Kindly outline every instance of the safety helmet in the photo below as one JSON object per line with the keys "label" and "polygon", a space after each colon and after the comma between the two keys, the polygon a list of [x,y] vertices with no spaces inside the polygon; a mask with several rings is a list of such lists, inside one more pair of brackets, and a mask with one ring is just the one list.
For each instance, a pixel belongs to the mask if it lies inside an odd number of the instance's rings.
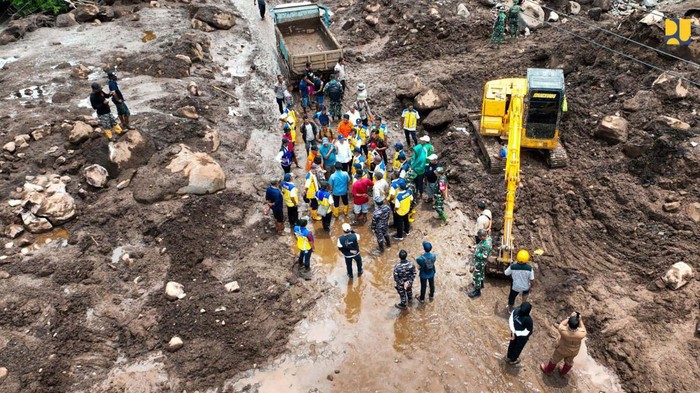
{"label": "safety helmet", "polygon": [[444,168],[440,167],[439,166],[436,170],[436,173],[441,174],[445,173],[444,172]]}
{"label": "safety helmet", "polygon": [[530,255],[528,251],[524,249],[520,249],[517,254],[516,259],[519,263],[527,263],[530,259]]}

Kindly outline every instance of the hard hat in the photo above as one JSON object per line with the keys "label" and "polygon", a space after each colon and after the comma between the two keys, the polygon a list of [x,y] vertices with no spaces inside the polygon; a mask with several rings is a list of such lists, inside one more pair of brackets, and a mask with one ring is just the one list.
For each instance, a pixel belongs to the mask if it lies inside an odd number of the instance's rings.
{"label": "hard hat", "polygon": [[445,173],[444,172],[444,168],[440,167],[436,168],[436,173],[441,174]]}
{"label": "hard hat", "polygon": [[530,259],[530,255],[528,251],[524,249],[520,249],[517,254],[516,259],[519,263],[525,263],[529,261]]}

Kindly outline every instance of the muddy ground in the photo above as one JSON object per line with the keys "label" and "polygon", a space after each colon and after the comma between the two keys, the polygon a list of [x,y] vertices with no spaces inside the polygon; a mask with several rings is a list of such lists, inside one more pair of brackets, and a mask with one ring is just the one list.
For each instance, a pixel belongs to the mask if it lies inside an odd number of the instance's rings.
{"label": "muddy ground", "polygon": [[[421,235],[433,242],[444,261],[437,301],[403,315],[390,308],[395,296],[388,276],[397,247],[385,255],[367,254],[368,275],[353,283],[345,278],[331,237],[320,237],[312,281],[299,280],[292,269],[291,239],[272,235],[260,208],[266,177],[280,170],[271,162],[278,140],[270,86],[277,71],[269,19],[260,22],[252,5],[237,4],[234,28],[206,33],[191,28],[187,5],[162,1],[159,8],[127,6],[123,17],[104,24],[40,29],[3,48],[3,58],[14,58],[2,69],[2,144],[38,128],[48,135],[13,154],[3,152],[1,199],[7,201],[28,176],[53,173],[72,177],[66,188],[76,198],[78,216],[50,235],[27,235],[27,242],[55,241],[23,253],[16,243],[5,249],[0,268],[11,276],[0,281],[0,366],[9,369],[2,391],[368,391],[472,391],[477,384],[490,391],[616,391],[692,391],[699,381],[698,338],[694,334],[700,286],[696,279],[676,292],[658,285],[660,276],[674,263],[682,260],[697,268],[698,224],[691,209],[699,198],[700,152],[689,141],[698,139],[697,89],[681,100],[650,88],[659,73],[543,29],[497,50],[487,49],[491,12],[477,2],[466,2],[472,16],[466,21],[456,16],[457,2],[445,1],[437,7],[439,18],[428,14],[429,2],[380,1],[377,27],[365,23],[367,1],[326,1],[336,13],[332,29],[348,53],[350,84],[367,83],[371,103],[393,129],[402,105],[393,92],[401,74],[416,73],[427,86],[443,86],[450,96],[455,127],[466,127],[466,112],[479,109],[484,80],[525,74],[526,67],[561,67],[566,71],[569,110],[562,122],[562,140],[570,158],[569,167],[550,171],[537,153],[525,153],[516,220],[517,245],[546,252],[536,260],[539,285],[534,292],[536,332],[525,352],[523,369],[506,368],[500,360],[507,341],[504,306],[508,283],[489,280],[484,298],[472,302],[465,296],[464,247],[474,219],[472,207],[476,199],[490,202],[497,238],[503,194],[503,177],[484,172],[473,137],[451,128],[429,132],[449,169],[453,221],[448,228],[438,228],[426,205],[421,208],[415,241],[401,246],[417,254]],[[68,142],[65,130],[92,112],[85,101],[92,81],[105,83],[103,67],[117,64],[136,127],[152,141],[152,148],[129,169],[110,163],[106,138],[97,135],[77,146]],[[159,180],[171,148],[180,143],[209,154],[225,168],[226,190],[207,196],[175,195],[176,185]],[[550,327],[575,309],[581,311],[589,328],[588,350],[595,360],[615,372],[611,376],[583,354],[570,381],[540,375],[536,365],[552,350]],[[644,50],[634,49],[579,26],[576,32],[693,79],[700,79],[695,69]],[[591,136],[600,118],[618,112],[629,121],[629,142],[613,146]],[[659,31],[605,14],[599,25],[618,30],[651,46],[664,48]],[[80,170],[91,163],[105,164],[112,179],[105,190],[86,185]],[[623,102],[641,90],[653,91],[654,99],[635,112],[623,109]],[[187,297],[171,302],[162,294],[167,281],[183,283]],[[656,119],[663,114],[689,123],[688,130],[673,130]],[[176,118],[170,114],[187,104],[196,107],[199,120]],[[2,225],[19,222],[15,208],[2,202]],[[165,351],[169,340],[177,334],[186,344],[176,352]],[[186,68],[174,55],[199,56],[198,43],[202,58]],[[682,208],[673,214],[661,210],[664,202],[678,200]],[[236,279],[242,291],[227,294],[223,284]],[[72,76],[78,64],[89,67],[86,80]],[[193,80],[203,94],[193,97],[186,88]],[[363,248],[372,249],[372,237],[363,231]],[[349,17],[357,19],[352,29],[341,28]],[[43,94],[24,91],[39,85]],[[216,150],[212,132],[222,141]],[[157,37],[142,41],[149,30]],[[116,186],[131,178],[126,189]]]}

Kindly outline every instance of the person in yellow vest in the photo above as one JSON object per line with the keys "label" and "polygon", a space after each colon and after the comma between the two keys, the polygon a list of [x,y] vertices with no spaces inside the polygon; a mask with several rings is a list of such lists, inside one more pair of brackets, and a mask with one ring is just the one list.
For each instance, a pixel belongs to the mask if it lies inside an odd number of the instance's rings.
{"label": "person in yellow vest", "polygon": [[399,159],[399,157],[403,151],[403,144],[399,142],[398,142],[393,145],[394,151],[392,166],[393,172],[399,173],[401,168],[402,162],[403,161]]}
{"label": "person in yellow vest", "polygon": [[413,200],[413,196],[410,190],[407,189],[407,185],[405,179],[399,179],[398,186],[399,186],[399,190],[395,198],[395,203],[397,223],[396,221],[397,234],[393,239],[400,240],[404,240],[404,235],[406,236],[410,235],[410,229],[409,214],[411,210],[411,204]]}
{"label": "person in yellow vest", "polygon": [[293,229],[297,222],[298,218],[298,190],[292,181],[292,174],[287,172],[284,176],[284,180],[281,184],[281,188],[283,193],[283,200],[288,210],[288,217],[290,225],[290,229]]}
{"label": "person in yellow vest", "polygon": [[319,184],[317,174],[323,170],[319,171],[319,167],[316,163],[311,165],[311,170],[306,174],[304,199],[306,203],[308,203],[310,207],[310,213],[313,220],[321,220],[321,217],[317,214],[318,205],[318,201],[316,198],[316,193],[319,188]]}
{"label": "person in yellow vest", "polygon": [[322,218],[322,222],[324,231],[328,233],[330,232],[330,227],[332,216],[332,207],[334,203],[332,194],[328,190],[329,187],[327,182],[323,181],[319,185],[320,189],[316,193],[316,198],[318,202],[318,208],[317,212]]}
{"label": "person in yellow vest", "polygon": [[311,256],[314,251],[314,239],[313,234],[310,230],[306,228],[307,224],[307,220],[303,219],[299,219],[293,229],[293,230],[297,240],[297,247],[299,250],[298,263],[306,269],[307,271],[310,270],[310,262]]}
{"label": "person in yellow vest", "polygon": [[408,148],[411,147],[411,139],[414,145],[418,144],[417,136],[416,135],[417,121],[420,117],[419,113],[415,110],[413,104],[409,103],[406,109],[403,110],[402,115],[402,120],[403,128]]}

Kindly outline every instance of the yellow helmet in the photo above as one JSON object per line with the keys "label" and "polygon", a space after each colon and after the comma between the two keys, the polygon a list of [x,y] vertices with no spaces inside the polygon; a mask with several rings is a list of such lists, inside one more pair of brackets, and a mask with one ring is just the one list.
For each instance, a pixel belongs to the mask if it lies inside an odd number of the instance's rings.
{"label": "yellow helmet", "polygon": [[516,259],[519,263],[527,263],[530,259],[530,255],[528,251],[524,249],[520,249],[517,254]]}

